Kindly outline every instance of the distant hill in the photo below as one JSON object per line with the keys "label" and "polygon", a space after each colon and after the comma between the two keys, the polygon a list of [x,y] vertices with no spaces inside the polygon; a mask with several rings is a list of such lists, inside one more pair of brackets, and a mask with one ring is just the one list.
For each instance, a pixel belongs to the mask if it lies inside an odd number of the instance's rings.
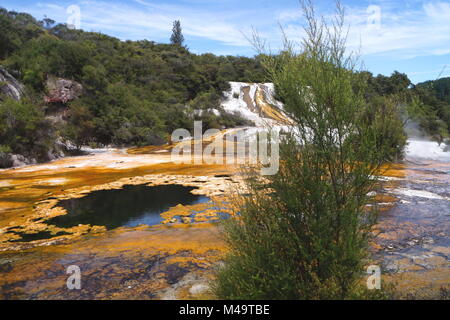
{"label": "distant hill", "polygon": [[434,138],[439,142],[443,142],[450,134],[450,78],[440,78],[442,79],[428,81],[418,84],[413,88],[413,92],[418,96],[422,105],[424,111],[420,118],[420,124],[423,130]]}
{"label": "distant hill", "polygon": [[433,94],[436,98],[449,104],[450,104],[450,77],[445,77],[447,78],[443,78],[436,80],[432,80],[424,82],[417,84],[417,87],[426,89],[427,90],[433,93]]}

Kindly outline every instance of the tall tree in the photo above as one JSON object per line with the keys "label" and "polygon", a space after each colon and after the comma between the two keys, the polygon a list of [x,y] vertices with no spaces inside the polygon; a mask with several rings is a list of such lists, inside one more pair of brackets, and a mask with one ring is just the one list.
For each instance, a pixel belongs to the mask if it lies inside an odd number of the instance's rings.
{"label": "tall tree", "polygon": [[51,29],[54,24],[55,24],[55,20],[53,20],[49,18],[45,15],[44,14],[44,19],[42,21],[43,25],[45,29]]}
{"label": "tall tree", "polygon": [[179,20],[175,20],[173,23],[172,34],[170,39],[171,43],[177,45],[182,46],[182,45],[184,41],[184,37],[182,33],[182,31],[181,24]]}

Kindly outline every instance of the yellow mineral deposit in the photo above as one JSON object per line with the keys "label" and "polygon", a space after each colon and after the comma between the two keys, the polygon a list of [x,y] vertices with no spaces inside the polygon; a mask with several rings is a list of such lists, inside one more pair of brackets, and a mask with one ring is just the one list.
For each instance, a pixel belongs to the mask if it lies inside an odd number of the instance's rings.
{"label": "yellow mineral deposit", "polygon": [[[73,259],[83,266],[84,277],[91,275],[105,282],[90,285],[82,294],[81,298],[114,299],[157,299],[212,298],[207,285],[227,249],[217,226],[218,212],[234,216],[228,200],[236,186],[242,185],[238,167],[230,164],[213,165],[175,164],[170,161],[171,144],[160,147],[148,147],[125,150],[112,150],[106,153],[60,159],[50,163],[0,171],[0,259],[6,263],[8,272],[3,273],[0,283],[6,289],[0,292],[0,298],[21,298],[32,297],[44,299],[71,298],[80,298],[80,293],[65,291],[65,275],[61,261]],[[80,225],[69,228],[60,228],[44,223],[51,217],[67,214],[66,210],[57,206],[60,200],[84,197],[93,191],[119,189],[126,185],[143,185],[153,186],[174,184],[195,187],[193,193],[209,197],[212,201],[191,205],[177,205],[162,213],[162,223],[155,226],[120,227],[109,231],[103,226]],[[444,261],[430,261],[437,267],[428,271],[407,259],[396,263],[406,271],[400,275],[386,276],[385,280],[398,281],[398,288],[410,290],[422,286],[432,287],[429,279],[435,279],[435,288],[450,278]],[[399,178],[404,178],[408,171],[402,164],[384,168],[385,185],[389,188],[396,188]],[[383,210],[388,210],[399,200],[392,195],[377,193],[374,197]],[[394,231],[390,229],[380,234],[380,239],[394,239],[402,232],[408,232],[409,224],[405,222]],[[50,239],[20,242],[21,234],[34,234],[45,231],[51,235]],[[377,233],[391,222],[386,218],[373,232]],[[271,113],[274,118],[278,117],[277,112],[260,105],[264,113]],[[381,246],[376,241],[371,245],[375,251],[381,250]],[[433,250],[448,252],[448,247],[438,247]],[[17,284],[26,282],[26,289]]]}
{"label": "yellow mineral deposit", "polygon": [[292,125],[292,121],[288,119],[286,115],[284,113],[274,106],[268,103],[264,92],[259,85],[255,93],[255,99],[257,106],[264,117],[265,118],[273,119],[279,123],[286,125]]}

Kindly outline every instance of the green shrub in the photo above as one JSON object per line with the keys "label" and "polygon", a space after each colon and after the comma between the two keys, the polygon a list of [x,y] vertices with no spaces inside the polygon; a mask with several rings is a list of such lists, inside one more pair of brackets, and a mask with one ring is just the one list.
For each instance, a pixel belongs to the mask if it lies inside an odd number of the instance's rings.
{"label": "green shrub", "polygon": [[377,101],[378,105],[369,103],[365,99],[366,84],[354,73],[354,59],[346,55],[343,13],[338,5],[339,13],[332,27],[316,17],[308,1],[303,9],[308,23],[301,53],[296,53],[288,43],[280,56],[267,56],[264,63],[288,114],[296,121],[295,128],[281,141],[279,173],[262,178],[253,168],[246,171],[247,193],[234,199],[239,216],[224,223],[224,235],[230,250],[223,267],[219,270],[214,288],[217,297],[225,299],[335,299],[384,298],[384,291],[368,292],[361,280],[368,257],[368,243],[377,214],[375,207],[365,207],[372,200],[366,195],[374,188],[378,171],[381,165],[402,148],[401,144],[393,146],[390,137],[396,121],[384,122],[389,114],[384,114],[382,106],[390,107],[386,101]]}
{"label": "green shrub", "polygon": [[43,111],[38,107],[33,104],[26,101],[17,101],[10,98],[0,102],[0,140],[3,146],[3,152],[9,152],[19,154],[39,160],[47,160],[47,153],[54,144],[54,133],[49,122],[44,119]]}

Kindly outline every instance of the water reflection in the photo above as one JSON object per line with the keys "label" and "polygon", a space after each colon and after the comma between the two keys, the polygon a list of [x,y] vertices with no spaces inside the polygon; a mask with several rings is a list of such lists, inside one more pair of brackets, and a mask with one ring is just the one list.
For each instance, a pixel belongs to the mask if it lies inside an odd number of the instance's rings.
{"label": "water reflection", "polygon": [[162,221],[160,214],[168,210],[169,208],[178,204],[187,205],[192,205],[209,201],[210,199],[205,196],[195,195],[190,192],[196,188],[177,185],[147,186],[145,185],[126,185],[123,189],[95,191],[83,198],[64,200],[57,205],[66,209],[68,213],[66,215],[58,216],[47,221],[48,224],[64,228],[68,228],[82,224],[86,224],[104,226],[108,229],[113,229],[119,227],[134,227],[141,224],[150,225],[155,225]]}

